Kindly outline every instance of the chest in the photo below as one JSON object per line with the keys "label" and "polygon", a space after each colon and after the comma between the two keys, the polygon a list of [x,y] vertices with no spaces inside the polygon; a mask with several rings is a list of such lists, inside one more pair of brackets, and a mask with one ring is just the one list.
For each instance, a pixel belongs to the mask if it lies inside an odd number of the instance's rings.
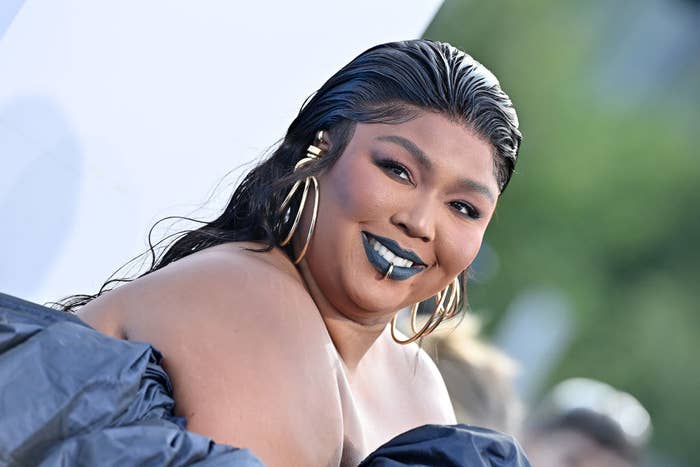
{"label": "chest", "polygon": [[381,365],[382,362],[375,362],[371,367],[351,375],[340,365],[338,376],[338,392],[343,429],[342,452],[341,466],[356,465],[369,454],[388,441],[399,434],[427,423],[448,423],[440,417],[434,402],[429,401],[430,395],[425,399],[418,397],[416,389],[421,387],[419,378],[396,363]]}

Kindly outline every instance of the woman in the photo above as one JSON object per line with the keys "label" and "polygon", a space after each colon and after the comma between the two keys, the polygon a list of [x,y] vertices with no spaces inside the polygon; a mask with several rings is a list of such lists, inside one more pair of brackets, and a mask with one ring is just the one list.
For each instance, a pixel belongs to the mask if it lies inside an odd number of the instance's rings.
{"label": "woman", "polygon": [[[451,424],[456,420],[442,380],[431,360],[413,342],[460,309],[466,271],[478,252],[487,226],[513,171],[521,138],[515,111],[493,75],[479,63],[450,45],[425,41],[410,41],[374,46],[340,70],[306,103],[271,157],[248,174],[219,218],[177,239],[144,276],[106,293],[69,302],[66,309],[80,308],[80,318],[111,337],[151,343],[164,355],[163,365],[172,379],[178,413],[188,418],[188,428],[220,442],[249,448],[268,465],[352,465],[399,433],[424,424]],[[407,337],[396,331],[393,321],[398,310],[437,295],[439,304],[430,320]]]}

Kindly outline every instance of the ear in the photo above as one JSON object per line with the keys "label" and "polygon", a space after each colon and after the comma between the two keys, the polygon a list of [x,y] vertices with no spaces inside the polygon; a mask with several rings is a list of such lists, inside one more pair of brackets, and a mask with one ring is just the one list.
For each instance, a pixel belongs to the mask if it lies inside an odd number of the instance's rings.
{"label": "ear", "polygon": [[325,153],[330,149],[331,143],[329,137],[329,132],[325,130],[319,130],[316,134],[315,140],[314,141],[314,145],[320,149]]}

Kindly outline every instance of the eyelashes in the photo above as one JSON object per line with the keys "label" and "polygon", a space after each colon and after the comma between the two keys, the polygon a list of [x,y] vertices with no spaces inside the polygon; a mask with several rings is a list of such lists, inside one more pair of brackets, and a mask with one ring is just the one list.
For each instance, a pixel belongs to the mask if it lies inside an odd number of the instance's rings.
{"label": "eyelashes", "polygon": [[380,168],[381,168],[390,176],[404,182],[408,182],[414,185],[411,175],[410,171],[404,166],[400,163],[392,159],[379,159],[375,161]]}
{"label": "eyelashes", "polygon": [[470,204],[466,202],[460,201],[454,201],[449,204],[455,209],[462,215],[468,217],[472,219],[479,219],[481,216],[480,212],[474,207]]}
{"label": "eyelashes", "polygon": [[[375,164],[379,167],[391,178],[401,183],[415,186],[415,182],[409,169],[399,162],[390,158],[375,157]],[[455,200],[448,203],[453,212],[462,217],[475,220],[481,217],[480,211],[470,203],[462,200]]]}

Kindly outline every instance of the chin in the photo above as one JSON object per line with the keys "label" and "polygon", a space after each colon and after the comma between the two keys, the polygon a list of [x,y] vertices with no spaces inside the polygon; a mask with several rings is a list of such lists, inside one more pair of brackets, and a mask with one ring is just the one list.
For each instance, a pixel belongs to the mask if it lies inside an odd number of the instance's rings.
{"label": "chin", "polygon": [[355,307],[362,310],[378,314],[391,314],[407,306],[401,301],[397,299],[396,294],[391,291],[385,282],[373,280],[374,283],[366,284],[356,284],[356,287],[352,287],[346,288],[349,301]]}

